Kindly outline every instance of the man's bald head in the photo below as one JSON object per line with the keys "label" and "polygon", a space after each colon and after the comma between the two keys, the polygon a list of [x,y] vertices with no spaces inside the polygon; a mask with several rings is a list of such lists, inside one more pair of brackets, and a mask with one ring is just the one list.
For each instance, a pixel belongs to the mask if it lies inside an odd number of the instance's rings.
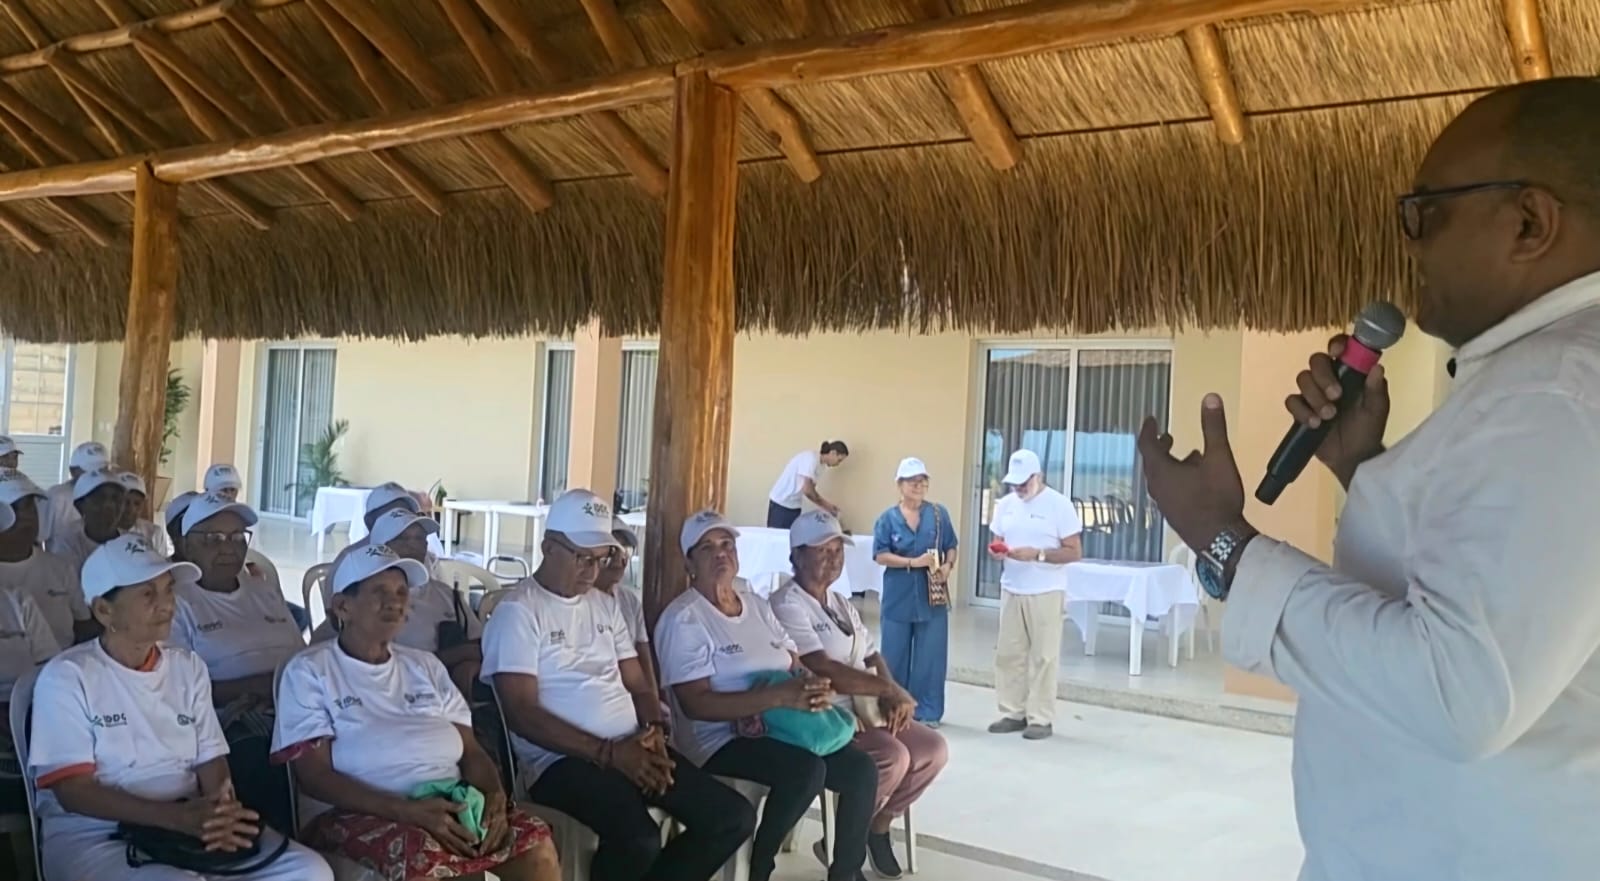
{"label": "man's bald head", "polygon": [[1600,216],[1600,77],[1567,77],[1524,83],[1501,90],[1480,101],[1491,109],[1503,104],[1505,159],[1510,176],[1546,185],[1566,204]]}

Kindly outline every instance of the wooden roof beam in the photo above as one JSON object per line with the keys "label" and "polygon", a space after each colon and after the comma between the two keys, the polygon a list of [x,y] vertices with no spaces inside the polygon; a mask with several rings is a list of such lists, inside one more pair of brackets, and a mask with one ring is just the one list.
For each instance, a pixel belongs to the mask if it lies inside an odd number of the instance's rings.
{"label": "wooden roof beam", "polygon": [[[105,114],[102,108],[69,82],[62,80],[62,85],[74,101],[83,111],[104,139],[112,154],[129,153],[130,147],[113,120]],[[0,0],[0,6],[35,50],[42,50],[56,41],[21,0]]]}
{"label": "wooden roof beam", "polygon": [[1215,25],[1205,24],[1185,28],[1184,38],[1201,95],[1210,110],[1218,136],[1225,144],[1238,145],[1244,141],[1246,134],[1246,120],[1229,67],[1225,48]]}
{"label": "wooden roof beam", "polygon": [[614,66],[619,70],[645,66],[648,62],[641,45],[612,0],[580,0],[584,10]]}
{"label": "wooden roof beam", "polygon": [[[146,26],[133,29],[130,36],[139,52],[154,68],[164,67],[201,96],[205,101],[184,100],[180,89],[173,89],[194,123],[213,141],[232,139],[235,129],[249,136],[265,135],[266,127],[242,101],[226,90],[165,35]],[[340,182],[324,169],[313,165],[295,167],[295,173],[327,202],[338,215],[347,221],[352,221],[360,214],[361,204]],[[126,0],[99,0],[103,6],[123,4]],[[207,102],[226,118],[226,123],[203,105]],[[164,76],[170,89],[174,85]]]}
{"label": "wooden roof beam", "polygon": [[[584,117],[592,132],[652,196],[663,199],[667,193],[668,171],[656,158],[643,138],[615,112],[606,111]],[[564,82],[572,77],[564,61],[544,44],[522,6],[504,0],[477,0],[477,4],[510,39],[516,48],[530,59],[542,78],[549,82]],[[495,90],[501,92],[510,91],[520,87],[511,65],[487,31],[482,28],[470,0],[440,0],[442,6]]]}
{"label": "wooden roof beam", "polygon": [[[989,164],[996,169],[1003,171],[1014,167],[1021,158],[1021,145],[993,94],[988,81],[976,66],[959,65],[935,71],[934,76],[941,84],[970,138]],[[948,0],[923,0],[924,13],[927,18],[947,18],[954,15]]]}
{"label": "wooden roof beam", "polygon": [[1520,81],[1526,81],[1551,78],[1554,73],[1541,19],[1539,0],[1502,0],[1506,28],[1512,52],[1512,61]]}
{"label": "wooden roof beam", "polygon": [[[89,240],[102,247],[110,246],[114,238],[112,229],[109,223],[80,203],[64,199],[45,199],[44,204],[67,223],[78,230]],[[38,141],[25,123],[7,111],[0,111],[0,126],[17,141],[31,160],[42,169],[52,167],[55,158],[42,143]]]}
{"label": "wooden roof beam", "polygon": [[[129,22],[119,24],[113,17],[114,27],[106,31],[76,35],[61,41],[64,47],[75,54],[88,54],[131,45],[130,33],[133,27],[145,23],[135,14]],[[150,26],[165,34],[175,33],[209,25],[223,18],[222,2],[212,2],[196,8],[155,17],[148,20]],[[0,72],[9,73],[41,68],[47,66],[41,50],[0,57]],[[255,10],[265,10],[292,4],[300,0],[247,0]]]}
{"label": "wooden roof beam", "polygon": [[28,252],[35,254],[41,254],[48,246],[43,235],[32,227],[11,209],[0,205],[0,227]]}
{"label": "wooden roof beam", "polygon": [[[327,0],[328,4],[341,15],[385,56],[431,105],[442,106],[450,103],[450,97],[440,74],[416,43],[365,0]],[[511,190],[533,211],[542,211],[554,202],[553,187],[502,132],[494,131],[473,135],[468,142]]]}
{"label": "wooden roof beam", "polygon": [[[58,45],[49,48],[45,55],[46,63],[65,83],[69,83],[102,107],[142,141],[144,149],[160,149],[174,146],[178,139],[127,99],[85,70],[72,55]],[[270,216],[252,199],[227,182],[218,180],[199,183],[200,188],[233,213],[261,231],[270,227]]]}
{"label": "wooden roof beam", "polygon": [[[740,90],[745,103],[769,133],[776,139],[777,145],[801,180],[809,183],[821,177],[820,163],[799,116],[789,104],[768,88],[757,86]],[[663,0],[664,5],[686,30],[699,49],[704,52],[738,46],[740,42],[736,36],[703,0]]]}
{"label": "wooden roof beam", "polygon": [[138,166],[148,162],[161,179],[176,183],[189,183],[229,175],[260,172],[341,156],[465,136],[522,124],[541,122],[668,99],[674,94],[675,74],[673,66],[664,65],[571,83],[475,99],[450,105],[346,123],[309,126],[258,138],[206,144],[71,165],[0,174],[0,202],[36,198],[126,192],[133,188]]}
{"label": "wooden roof beam", "polygon": [[[279,71],[312,106],[323,122],[335,122],[344,119],[336,99],[323,84],[244,3],[234,0],[224,0],[222,7],[226,20],[221,26],[235,54],[247,67],[283,117],[292,125],[302,121],[293,118],[294,106],[281,94],[270,71],[259,66],[264,59]],[[444,193],[428,176],[404,155],[387,151],[373,154],[373,158],[419,201],[436,215],[443,215],[445,208]],[[236,45],[241,40],[248,41],[248,46]]]}

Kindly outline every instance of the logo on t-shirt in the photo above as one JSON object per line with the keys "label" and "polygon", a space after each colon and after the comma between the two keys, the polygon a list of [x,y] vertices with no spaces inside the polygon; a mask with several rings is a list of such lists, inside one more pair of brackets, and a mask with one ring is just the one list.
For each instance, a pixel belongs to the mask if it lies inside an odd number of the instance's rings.
{"label": "logo on t-shirt", "polygon": [[744,650],[741,644],[735,642],[720,646],[716,649],[717,653],[730,656],[744,654]]}
{"label": "logo on t-shirt", "polygon": [[191,726],[195,724],[197,720],[196,717],[181,713],[176,715],[176,721],[180,726],[185,727]]}
{"label": "logo on t-shirt", "polygon": [[67,589],[63,588],[52,588],[46,590],[46,594],[51,597],[64,597],[68,595]]}
{"label": "logo on t-shirt", "polygon": [[437,696],[434,692],[427,691],[404,693],[403,697],[408,705],[415,705],[419,703],[425,703],[435,701]]}
{"label": "logo on t-shirt", "polygon": [[339,697],[334,700],[335,707],[342,710],[354,707],[359,707],[363,706],[363,702],[359,697],[353,696]]}
{"label": "logo on t-shirt", "polygon": [[271,624],[281,624],[290,622],[290,618],[268,614],[264,616],[265,622]]}
{"label": "logo on t-shirt", "polygon": [[124,727],[128,725],[128,721],[126,713],[115,713],[111,714],[95,715],[91,717],[91,726],[98,728],[107,728]]}
{"label": "logo on t-shirt", "polygon": [[0,639],[13,639],[24,638],[26,635],[25,631],[19,630],[10,630],[0,629]]}
{"label": "logo on t-shirt", "polygon": [[548,640],[554,644],[565,644],[566,640],[566,635],[564,629],[556,629],[549,632],[547,636]]}
{"label": "logo on t-shirt", "polygon": [[204,633],[214,632],[223,628],[225,624],[220,620],[197,625],[197,631]]}

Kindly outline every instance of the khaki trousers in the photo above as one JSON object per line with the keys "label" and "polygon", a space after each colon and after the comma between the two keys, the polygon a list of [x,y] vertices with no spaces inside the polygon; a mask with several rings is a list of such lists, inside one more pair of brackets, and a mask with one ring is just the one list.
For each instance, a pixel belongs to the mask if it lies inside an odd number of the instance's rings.
{"label": "khaki trousers", "polygon": [[1000,711],[1008,718],[1025,720],[1031,724],[1050,725],[1054,719],[1061,642],[1064,623],[1064,590],[1032,595],[1021,595],[1002,590],[1000,621],[995,660],[997,698]]}

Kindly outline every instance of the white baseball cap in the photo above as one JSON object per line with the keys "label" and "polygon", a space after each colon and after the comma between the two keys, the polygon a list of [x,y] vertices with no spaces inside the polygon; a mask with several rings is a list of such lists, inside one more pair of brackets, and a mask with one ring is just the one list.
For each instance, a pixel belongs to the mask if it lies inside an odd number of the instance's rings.
{"label": "white baseball cap", "polygon": [[825,511],[811,510],[801,515],[789,528],[789,541],[791,549],[803,547],[817,547],[835,539],[845,538],[845,533],[837,517]]}
{"label": "white baseball cap", "polygon": [[680,546],[686,557],[692,548],[697,544],[710,532],[717,530],[727,531],[736,539],[741,533],[730,521],[719,512],[712,509],[705,509],[693,515],[685,520],[680,535]]}
{"label": "white baseball cap", "polygon": [[547,530],[559,532],[574,545],[581,548],[620,547],[619,543],[612,534],[613,516],[611,505],[592,492],[582,489],[576,489],[565,492],[551,505],[546,524]]}
{"label": "white baseball cap", "polygon": [[379,573],[391,569],[398,569],[406,576],[408,588],[417,588],[429,583],[429,572],[420,562],[400,557],[386,545],[369,543],[346,548],[334,562],[331,586],[334,593],[340,593]]}
{"label": "white baseball cap", "polygon": [[259,518],[252,508],[246,503],[229,500],[219,495],[208,493],[190,499],[183,513],[181,534],[186,536],[200,523],[211,517],[224,512],[233,512],[241,518],[247,527],[256,525]]}
{"label": "white baseball cap", "polygon": [[203,483],[203,492],[208,493],[216,493],[225,489],[231,489],[237,491],[242,490],[242,482],[240,474],[232,464],[220,463],[210,466],[205,475]]}
{"label": "white baseball cap", "polygon": [[0,435],[0,456],[8,455],[20,452],[18,446],[12,437],[5,435]]}
{"label": "white baseball cap", "polygon": [[69,463],[71,467],[87,472],[106,467],[109,463],[110,459],[108,451],[102,443],[92,441],[79,444],[72,452]]}
{"label": "white baseball cap", "polygon": [[405,501],[407,509],[414,513],[420,513],[420,505],[414,496],[401,484],[390,481],[382,484],[372,489],[367,498],[365,508],[365,513],[369,514],[398,500]]}
{"label": "white baseball cap", "polygon": [[145,483],[139,475],[130,471],[117,472],[117,480],[122,484],[124,488],[130,492],[137,492],[144,495],[148,495]]}
{"label": "white baseball cap", "polygon": [[19,471],[8,469],[0,473],[0,501],[7,505],[13,504],[28,496],[46,498],[46,493],[26,475]]}
{"label": "white baseball cap", "polygon": [[427,535],[439,533],[439,525],[430,517],[423,517],[400,508],[396,508],[386,512],[375,521],[369,532],[369,543],[377,545],[387,545],[415,524],[422,524]]}
{"label": "white baseball cap", "polygon": [[1002,482],[1009,485],[1023,485],[1032,477],[1042,473],[1042,468],[1038,456],[1030,450],[1022,449],[1013,453],[1009,460],[1008,470]]}
{"label": "white baseball cap", "polygon": [[166,506],[164,517],[164,522],[169,526],[176,520],[180,519],[192,503],[204,494],[192,491],[186,491],[173,498]]}
{"label": "white baseball cap", "polygon": [[902,460],[897,467],[896,476],[897,481],[929,476],[929,470],[921,458],[909,457]]}
{"label": "white baseball cap", "polygon": [[90,554],[81,570],[81,582],[85,600],[91,601],[120,587],[145,583],[164,573],[170,572],[179,584],[195,583],[201,575],[198,567],[190,563],[169,561],[155,552],[143,538],[133,534],[125,534],[102,545]]}
{"label": "white baseball cap", "polygon": [[73,500],[77,501],[86,497],[97,489],[108,484],[123,486],[119,474],[106,467],[100,467],[85,472],[76,479],[73,486]]}

